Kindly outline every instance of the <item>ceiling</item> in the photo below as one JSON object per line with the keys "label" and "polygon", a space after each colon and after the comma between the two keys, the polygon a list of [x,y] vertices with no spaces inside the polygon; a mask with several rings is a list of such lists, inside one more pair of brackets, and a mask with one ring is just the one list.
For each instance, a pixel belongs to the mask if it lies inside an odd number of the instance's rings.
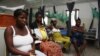
{"label": "ceiling", "polygon": [[59,5],[63,5],[70,1],[75,1],[76,3],[89,2],[94,1],[98,1],[96,0],[0,0],[0,6],[5,6],[12,7],[22,5],[24,4],[26,7],[27,8],[28,7],[37,8],[43,5],[50,6],[57,5],[55,6]]}

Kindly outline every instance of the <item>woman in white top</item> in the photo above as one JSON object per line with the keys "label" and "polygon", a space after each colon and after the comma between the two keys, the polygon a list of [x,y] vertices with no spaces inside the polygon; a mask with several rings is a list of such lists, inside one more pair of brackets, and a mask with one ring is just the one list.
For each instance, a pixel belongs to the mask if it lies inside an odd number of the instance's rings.
{"label": "woman in white top", "polygon": [[18,9],[14,11],[14,17],[16,21],[16,24],[12,26],[10,26],[6,28],[4,36],[5,38],[6,45],[8,50],[12,55],[10,56],[28,56],[32,55],[39,56],[47,56],[41,52],[37,50],[35,50],[34,45],[34,38],[32,36],[30,31],[28,27],[26,26],[28,13],[24,10],[22,9]]}

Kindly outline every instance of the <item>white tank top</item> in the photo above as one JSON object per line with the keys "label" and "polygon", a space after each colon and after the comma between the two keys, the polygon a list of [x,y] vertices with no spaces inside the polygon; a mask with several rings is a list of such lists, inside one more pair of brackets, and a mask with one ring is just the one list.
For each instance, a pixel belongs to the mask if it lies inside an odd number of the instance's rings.
{"label": "white tank top", "polygon": [[29,30],[27,26],[25,26],[27,30],[28,34],[24,36],[20,35],[16,35],[16,34],[15,30],[13,26],[11,26],[13,30],[13,43],[14,47],[15,47],[19,50],[25,52],[29,52],[27,51],[32,50],[32,48],[31,44],[33,43],[33,39],[31,35],[30,34]]}

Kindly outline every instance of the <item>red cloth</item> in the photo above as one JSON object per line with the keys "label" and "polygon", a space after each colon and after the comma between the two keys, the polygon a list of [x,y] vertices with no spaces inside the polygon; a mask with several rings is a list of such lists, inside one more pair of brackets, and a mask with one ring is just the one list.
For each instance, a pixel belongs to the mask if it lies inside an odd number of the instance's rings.
{"label": "red cloth", "polygon": [[40,46],[41,51],[47,55],[48,56],[63,56],[62,50],[60,46],[58,44],[51,41],[45,41],[41,43]]}

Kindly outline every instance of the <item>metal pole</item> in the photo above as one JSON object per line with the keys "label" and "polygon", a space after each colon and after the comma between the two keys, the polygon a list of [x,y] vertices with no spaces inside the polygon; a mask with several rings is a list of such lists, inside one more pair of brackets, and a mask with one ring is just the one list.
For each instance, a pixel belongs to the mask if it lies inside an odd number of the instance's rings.
{"label": "metal pole", "polygon": [[42,0],[42,4],[40,5],[44,6],[44,0]]}
{"label": "metal pole", "polygon": [[69,19],[66,23],[68,31],[68,36],[71,36],[71,13],[74,7],[75,2],[69,2],[71,3],[67,3],[67,5],[69,12]]}
{"label": "metal pole", "polygon": [[99,44],[99,48],[100,46],[100,0],[98,0],[98,6],[99,14],[98,25],[98,34]]}

